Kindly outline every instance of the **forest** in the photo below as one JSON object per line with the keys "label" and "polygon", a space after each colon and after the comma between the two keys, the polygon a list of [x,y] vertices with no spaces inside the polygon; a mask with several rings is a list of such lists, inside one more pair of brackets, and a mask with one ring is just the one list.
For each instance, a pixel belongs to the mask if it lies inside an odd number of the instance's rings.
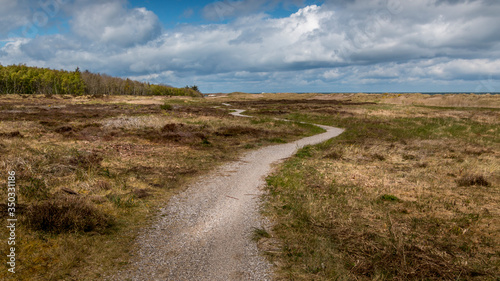
{"label": "forest", "polygon": [[17,65],[3,66],[0,63],[0,94],[25,94],[27,95],[40,94],[48,96],[55,95],[72,95],[76,96],[85,95],[95,96],[95,97],[107,95],[143,95],[178,96],[201,96],[197,86],[178,88],[166,85],[159,85],[114,77],[104,74],[92,73],[87,70],[82,72],[77,67],[75,71],[55,70],[47,68],[31,67],[21,64]]}

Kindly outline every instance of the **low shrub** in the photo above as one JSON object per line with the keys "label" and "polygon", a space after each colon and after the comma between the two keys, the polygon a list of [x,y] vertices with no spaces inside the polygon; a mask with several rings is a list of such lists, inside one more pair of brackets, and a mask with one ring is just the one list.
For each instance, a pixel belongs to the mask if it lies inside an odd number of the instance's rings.
{"label": "low shrub", "polygon": [[481,175],[464,175],[464,176],[456,180],[459,186],[475,186],[473,185],[480,186],[488,186],[491,184]]}
{"label": "low shrub", "polygon": [[159,107],[163,110],[169,111],[173,109],[173,106],[171,104],[165,103]]}
{"label": "low shrub", "polygon": [[378,198],[379,203],[380,202],[386,201],[389,202],[397,202],[402,201],[399,198],[393,195],[388,194],[384,194],[382,195]]}
{"label": "low shrub", "polygon": [[27,214],[27,225],[34,230],[55,233],[79,232],[102,231],[109,227],[113,224],[113,219],[109,216],[91,205],[84,199],[72,196],[62,196],[37,203],[29,206]]}

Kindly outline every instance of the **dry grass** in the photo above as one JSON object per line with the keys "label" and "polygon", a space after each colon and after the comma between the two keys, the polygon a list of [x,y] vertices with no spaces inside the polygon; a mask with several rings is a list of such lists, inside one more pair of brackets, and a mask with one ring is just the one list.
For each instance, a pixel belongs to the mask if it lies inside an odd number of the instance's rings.
{"label": "dry grass", "polygon": [[500,199],[499,126],[500,115],[498,111],[477,109],[440,109],[406,106],[381,105],[342,106],[345,114],[329,114],[319,111],[305,113],[297,110],[301,105],[286,105],[275,109],[290,111],[285,117],[340,126],[348,129],[344,134],[327,143],[303,149],[268,180],[270,195],[266,212],[275,222],[271,240],[279,241],[281,251],[270,250],[269,256],[279,266],[278,279],[289,280],[495,280],[500,269],[500,209],[497,203]]}
{"label": "dry grass", "polygon": [[27,212],[25,224],[30,228],[36,231],[55,233],[88,232],[93,231],[100,232],[112,226],[113,222],[111,218],[103,212],[98,209],[86,200],[75,196],[60,196],[60,197],[35,203],[30,206]]}
{"label": "dry grass", "polygon": [[[149,224],[156,210],[196,175],[210,171],[217,164],[234,158],[243,150],[287,141],[318,132],[317,128],[297,123],[275,121],[276,117],[336,125],[349,129],[340,138],[328,144],[304,149],[270,180],[274,196],[269,213],[279,222],[275,231],[256,230],[254,238],[261,244],[272,245],[270,253],[281,265],[281,276],[285,279],[329,279],[333,276],[349,279],[417,279],[423,275],[431,279],[471,278],[488,279],[498,268],[499,199],[498,128],[499,112],[495,110],[417,107],[374,103],[386,98],[359,94],[327,95],[262,94],[254,95],[235,94],[212,99],[137,97],[107,97],[96,99],[64,97],[2,96],[0,106],[0,165],[4,171],[15,170],[18,176],[19,214],[23,221],[18,230],[18,272],[14,280],[95,280],[127,263],[135,235]],[[253,119],[231,117],[220,102],[226,102],[260,116]],[[3,264],[0,268],[0,279],[9,278]],[[7,243],[1,243],[1,255],[7,254]],[[280,236],[281,240],[276,241],[268,235]],[[5,240],[6,232],[0,232],[0,239]]]}
{"label": "dry grass", "polygon": [[419,105],[445,107],[467,107],[500,108],[500,104],[497,97],[494,95],[457,94],[434,95],[418,94],[387,94],[382,97],[382,103],[405,105]]}
{"label": "dry grass", "polygon": [[[149,220],[168,198],[196,176],[209,171],[222,162],[232,159],[247,149],[295,139],[315,132],[312,128],[300,124],[265,120],[251,120],[230,116],[227,109],[212,107],[220,104],[196,98],[173,98],[107,97],[100,99],[58,97],[50,98],[5,95],[0,98],[0,166],[3,171],[16,170],[20,209],[17,248],[18,262],[15,276],[7,275],[6,264],[0,265],[0,280],[95,280],[127,263],[135,235],[149,224]],[[0,243],[0,253],[5,256],[8,250],[8,243]],[[0,238],[5,241],[7,232],[2,230]],[[6,189],[2,189],[0,196],[6,198]]]}

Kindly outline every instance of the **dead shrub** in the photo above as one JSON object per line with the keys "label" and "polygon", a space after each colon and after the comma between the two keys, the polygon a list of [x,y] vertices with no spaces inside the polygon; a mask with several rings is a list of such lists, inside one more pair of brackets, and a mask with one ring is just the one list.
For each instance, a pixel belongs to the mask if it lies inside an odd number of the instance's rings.
{"label": "dead shrub", "polygon": [[105,131],[100,127],[96,126],[86,126],[78,132],[77,138],[80,139],[87,140],[91,140],[94,138],[101,137],[105,135]]}
{"label": "dead shrub", "polygon": [[189,132],[166,132],[168,133],[164,133],[160,134],[157,139],[162,140],[177,142],[191,142],[198,138],[197,137],[195,133]]}
{"label": "dead shrub", "polygon": [[490,183],[481,175],[465,175],[460,178],[456,180],[459,186],[490,186]]}
{"label": "dead shrub", "polygon": [[73,129],[71,126],[61,126],[57,128],[54,131],[58,133],[66,133],[74,130]]}
{"label": "dead shrub", "polygon": [[69,163],[71,164],[85,169],[98,167],[100,166],[103,159],[103,157],[97,153],[92,151],[82,151],[76,150],[75,152],[74,150],[74,155],[70,158]]}
{"label": "dead shrub", "polygon": [[170,124],[166,124],[161,130],[163,132],[175,132],[179,131],[187,126],[181,123],[168,123]]}
{"label": "dead shrub", "polygon": [[382,161],[383,161],[387,158],[385,156],[377,153],[375,153],[371,155],[371,158],[375,160]]}
{"label": "dead shrub", "polygon": [[246,135],[250,135],[258,137],[260,136],[264,136],[268,134],[268,132],[264,130],[252,128],[251,127],[239,126],[223,126],[216,131],[216,135],[229,137],[233,136]]}
{"label": "dead shrub", "polygon": [[0,137],[14,138],[18,137],[19,138],[23,138],[24,136],[18,131],[13,131],[15,132],[5,133],[0,133]]}
{"label": "dead shrub", "polygon": [[475,156],[481,156],[483,154],[488,154],[494,152],[490,149],[480,148],[468,148],[464,150],[464,153],[467,154]]}
{"label": "dead shrub", "polygon": [[414,165],[418,168],[425,168],[429,166],[430,165],[426,162],[420,162]]}
{"label": "dead shrub", "polygon": [[403,154],[402,157],[404,160],[418,160],[418,157],[414,155],[410,154]]}
{"label": "dead shrub", "polygon": [[199,142],[207,139],[207,136],[204,131],[204,128],[195,126],[187,125],[180,123],[170,123],[163,126],[161,130],[146,130],[141,132],[141,136],[152,141],[159,142],[164,142],[164,141],[190,144]]}
{"label": "dead shrub", "polygon": [[85,200],[79,197],[61,196],[37,203],[29,206],[27,214],[27,225],[34,230],[56,233],[102,231],[114,224],[112,218],[101,211],[92,206]]}
{"label": "dead shrub", "polygon": [[135,195],[135,197],[140,199],[145,198],[151,196],[151,194],[149,190],[147,189],[136,189],[131,192]]}
{"label": "dead shrub", "polygon": [[342,151],[338,150],[335,151],[333,151],[328,153],[323,157],[329,159],[338,160],[342,159],[343,154]]}
{"label": "dead shrub", "polygon": [[44,126],[50,127],[54,127],[60,125],[60,123],[55,121],[51,121],[41,120],[43,121],[39,121],[39,125],[40,124]]}
{"label": "dead shrub", "polygon": [[111,184],[107,181],[102,180],[98,180],[95,184],[94,187],[98,190],[110,190],[111,188]]}

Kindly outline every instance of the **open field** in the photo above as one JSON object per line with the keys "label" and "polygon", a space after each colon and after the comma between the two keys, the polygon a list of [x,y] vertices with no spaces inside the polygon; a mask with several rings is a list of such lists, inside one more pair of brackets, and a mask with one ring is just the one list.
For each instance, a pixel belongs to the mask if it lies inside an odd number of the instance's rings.
{"label": "open field", "polygon": [[[269,196],[264,212],[276,223],[272,231],[260,230],[267,238],[260,239],[261,246],[278,266],[278,279],[289,280],[497,280],[500,269],[500,163],[499,159],[500,145],[500,96],[486,96],[451,104],[440,103],[438,107],[422,105],[395,105],[383,103],[387,96],[352,95],[348,96],[323,96],[324,103],[311,101],[284,102],[267,104],[260,100],[242,102],[258,115],[278,114],[283,118],[336,126],[347,129],[344,134],[323,144],[304,148],[294,157],[290,159],[268,179]],[[375,101],[375,104],[339,105],[334,103],[347,100],[355,103]],[[487,99],[491,108],[476,107]],[[470,102],[474,107],[465,107]]]}
{"label": "open field", "polygon": [[[276,278],[286,280],[403,280],[412,279],[495,280],[495,273],[500,272],[500,162],[500,96],[467,96],[461,101],[454,98],[429,101],[430,97],[419,95],[412,96],[345,94],[338,95],[294,94],[275,94],[255,95],[235,94],[217,98],[113,97],[99,98],[0,96],[0,166],[3,171],[16,170],[19,200],[18,261],[16,280],[29,278],[41,280],[94,280],[127,264],[134,245],[134,239],[171,195],[180,191],[195,177],[209,172],[222,163],[236,158],[240,153],[257,147],[286,142],[320,132],[318,128],[296,122],[275,121],[275,117],[346,128],[346,132],[331,141],[302,149],[267,179],[269,192],[264,212],[275,223],[273,228],[256,230],[255,237],[264,252],[278,267]],[[257,117],[252,119],[230,116],[224,101]],[[6,264],[0,266],[0,279],[8,278]],[[0,255],[7,256],[8,243],[0,243]],[[7,232],[2,230],[0,240],[6,241]],[[3,188],[0,196],[8,198]]]}
{"label": "open field", "polygon": [[[51,98],[6,95],[0,97],[0,166],[7,180],[7,171],[16,171],[19,221],[16,240],[17,262],[15,280],[31,279],[44,280],[96,280],[104,273],[127,263],[137,233],[149,223],[149,219],[170,196],[181,189],[195,176],[208,172],[221,163],[235,158],[241,152],[257,147],[286,142],[318,131],[316,127],[261,118],[250,120],[231,116],[226,108],[214,108],[212,104],[199,98],[117,97],[94,99],[55,96]],[[5,188],[1,190],[2,216],[5,220],[7,192]],[[0,280],[9,277],[6,264],[2,263],[0,270]],[[9,247],[6,242],[0,245],[1,255],[6,257]],[[8,232],[1,231],[1,241],[7,241]]]}

